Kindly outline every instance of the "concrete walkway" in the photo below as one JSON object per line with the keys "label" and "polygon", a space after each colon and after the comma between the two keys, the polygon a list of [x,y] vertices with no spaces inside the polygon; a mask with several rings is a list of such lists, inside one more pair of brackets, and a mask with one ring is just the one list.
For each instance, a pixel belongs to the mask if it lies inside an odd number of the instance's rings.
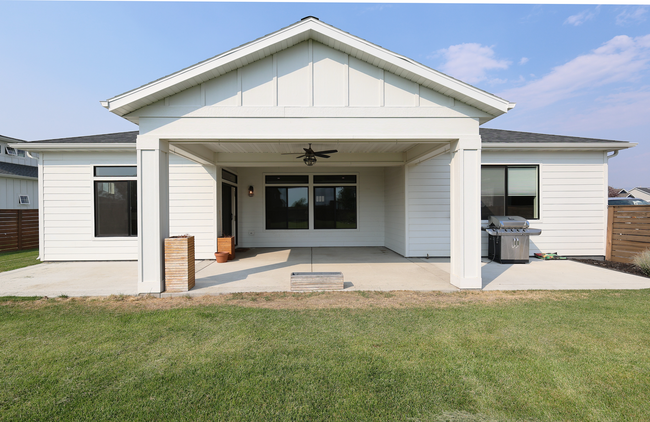
{"label": "concrete walkway", "polygon": [[[251,292],[289,291],[290,272],[339,271],[344,274],[345,290],[384,290],[457,291],[449,282],[449,259],[405,258],[383,247],[356,248],[252,248],[244,252],[238,252],[235,260],[222,264],[211,261],[196,261],[196,287],[188,294],[193,295]],[[52,262],[0,273],[0,296],[105,296],[113,294],[137,295],[137,261],[120,262]],[[482,268],[483,290],[570,289],[635,289],[650,288],[650,278],[635,276],[571,261],[544,261],[532,259],[529,265],[504,265],[484,260]],[[184,295],[189,293],[173,294],[163,293],[163,296]]]}

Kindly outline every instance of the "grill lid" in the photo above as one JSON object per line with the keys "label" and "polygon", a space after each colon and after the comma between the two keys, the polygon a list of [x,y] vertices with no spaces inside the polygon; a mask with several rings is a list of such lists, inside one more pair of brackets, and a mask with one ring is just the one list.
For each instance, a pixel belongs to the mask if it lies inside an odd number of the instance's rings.
{"label": "grill lid", "polygon": [[529,227],[529,223],[525,218],[517,216],[490,216],[488,220],[489,226],[504,229],[524,229]]}

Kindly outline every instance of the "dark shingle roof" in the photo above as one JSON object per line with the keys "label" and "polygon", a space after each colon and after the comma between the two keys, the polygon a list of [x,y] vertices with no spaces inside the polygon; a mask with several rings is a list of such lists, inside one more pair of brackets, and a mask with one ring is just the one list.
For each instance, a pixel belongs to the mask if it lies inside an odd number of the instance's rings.
{"label": "dark shingle roof", "polygon": [[10,143],[22,143],[26,141],[15,138],[7,137],[9,136],[0,135],[0,141],[2,141]]}
{"label": "dark shingle roof", "polygon": [[[616,142],[627,143],[624,141],[617,141],[598,139],[567,136],[543,134],[495,129],[480,128],[480,133],[483,143],[583,143]],[[130,132],[125,132],[106,134],[36,141],[32,143],[135,143],[139,131],[132,131]]]}
{"label": "dark shingle roof", "polygon": [[16,176],[29,177],[37,179],[38,177],[38,168],[34,166],[23,165],[3,162],[0,162],[0,177],[4,175]]}
{"label": "dark shingle roof", "polygon": [[54,139],[37,141],[29,142],[32,143],[136,143],[136,139],[139,131],[131,131],[129,132],[124,132],[105,134],[75,137]]}
{"label": "dark shingle roof", "polygon": [[624,141],[617,141],[577,137],[534,133],[495,129],[479,128],[480,132],[482,143],[585,143],[616,142],[627,143]]}

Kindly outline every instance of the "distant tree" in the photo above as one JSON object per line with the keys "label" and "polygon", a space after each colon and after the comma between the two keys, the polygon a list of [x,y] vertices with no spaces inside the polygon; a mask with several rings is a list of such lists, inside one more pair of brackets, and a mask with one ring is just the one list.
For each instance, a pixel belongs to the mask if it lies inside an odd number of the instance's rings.
{"label": "distant tree", "polygon": [[616,197],[618,194],[620,190],[621,189],[617,189],[610,186],[608,186],[608,197]]}

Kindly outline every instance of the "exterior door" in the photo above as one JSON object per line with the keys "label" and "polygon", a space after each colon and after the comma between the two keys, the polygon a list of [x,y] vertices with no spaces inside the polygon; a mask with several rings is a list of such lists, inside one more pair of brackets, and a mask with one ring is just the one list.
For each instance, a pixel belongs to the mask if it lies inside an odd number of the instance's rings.
{"label": "exterior door", "polygon": [[235,239],[235,244],[237,244],[237,187],[226,183],[222,183],[222,226],[223,236],[233,236]]}

